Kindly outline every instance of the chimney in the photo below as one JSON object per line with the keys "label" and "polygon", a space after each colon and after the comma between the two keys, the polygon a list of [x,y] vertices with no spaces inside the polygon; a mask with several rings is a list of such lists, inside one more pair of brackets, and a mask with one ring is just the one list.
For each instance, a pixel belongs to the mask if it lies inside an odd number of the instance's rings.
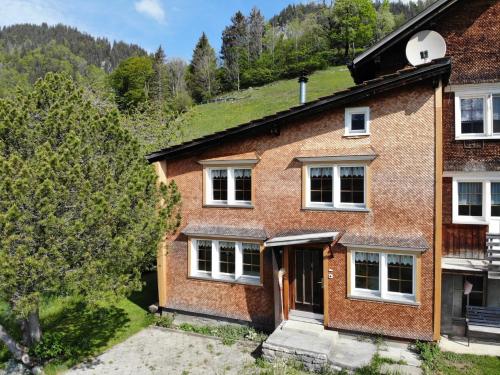
{"label": "chimney", "polygon": [[306,88],[308,80],[308,79],[305,74],[303,74],[299,77],[298,81],[300,85],[299,93],[300,103],[301,104],[305,104],[306,100]]}

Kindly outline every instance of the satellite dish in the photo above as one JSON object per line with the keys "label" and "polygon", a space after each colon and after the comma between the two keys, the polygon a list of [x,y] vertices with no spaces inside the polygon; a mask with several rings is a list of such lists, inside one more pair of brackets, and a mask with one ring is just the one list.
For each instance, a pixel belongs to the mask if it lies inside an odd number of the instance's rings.
{"label": "satellite dish", "polygon": [[444,57],[446,52],[446,44],[444,38],[437,32],[430,30],[424,30],[417,33],[411,37],[406,46],[406,57],[411,65],[415,66],[429,62],[435,59]]}

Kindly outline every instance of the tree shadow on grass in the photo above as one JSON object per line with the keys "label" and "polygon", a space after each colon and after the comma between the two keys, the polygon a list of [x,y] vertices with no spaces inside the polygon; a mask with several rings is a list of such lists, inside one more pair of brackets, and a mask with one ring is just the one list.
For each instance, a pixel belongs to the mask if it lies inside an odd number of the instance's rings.
{"label": "tree shadow on grass", "polygon": [[144,273],[142,276],[143,287],[141,291],[138,291],[131,294],[128,299],[135,304],[139,306],[145,310],[147,310],[150,305],[156,303],[158,300],[157,277],[157,273],[155,271]]}
{"label": "tree shadow on grass", "polygon": [[71,365],[79,362],[102,351],[109,343],[122,330],[131,322],[125,310],[112,305],[104,306],[97,306],[90,308],[85,303],[77,301],[69,301],[66,305],[54,313],[47,316],[43,319],[43,330],[46,332],[58,332],[62,333],[61,343],[65,349],[65,353],[64,358],[59,359],[68,361]]}

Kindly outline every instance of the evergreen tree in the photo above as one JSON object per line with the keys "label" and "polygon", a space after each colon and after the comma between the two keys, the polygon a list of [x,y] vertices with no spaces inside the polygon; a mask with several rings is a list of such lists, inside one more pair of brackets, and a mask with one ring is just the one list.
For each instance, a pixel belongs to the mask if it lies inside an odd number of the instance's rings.
{"label": "evergreen tree", "polygon": [[193,52],[192,60],[189,69],[188,86],[191,92],[192,97],[198,102],[209,99],[217,94],[219,86],[216,73],[217,73],[217,68],[215,52],[211,46],[205,33],[202,33]]}
{"label": "evergreen tree", "polygon": [[154,74],[152,78],[151,87],[151,98],[159,103],[163,103],[166,98],[166,92],[168,87],[166,67],[166,57],[163,49],[160,45],[159,47],[153,56],[153,68]]}
{"label": "evergreen tree", "polygon": [[222,37],[221,55],[224,65],[225,80],[226,84],[226,89],[240,89],[241,78],[241,74],[249,64],[249,42],[247,22],[246,18],[239,10],[231,19],[231,25],[227,26],[223,32]]}
{"label": "evergreen tree", "polygon": [[38,315],[40,303],[46,297],[77,295],[90,302],[119,297],[141,288],[140,275],[146,264],[155,258],[156,250],[163,233],[176,228],[179,222],[178,211],[179,195],[174,184],[158,188],[154,171],[145,161],[136,142],[120,124],[118,111],[97,106],[95,98],[64,76],[49,73],[45,79],[37,82],[30,93],[0,100],[0,299],[9,303],[12,313],[20,320],[23,333],[23,344],[17,343],[1,324],[0,337],[16,358],[32,364],[27,348],[40,340],[42,335]]}
{"label": "evergreen tree", "polygon": [[265,30],[265,21],[259,9],[253,6],[249,19],[249,50],[250,60],[253,61],[257,60],[261,55],[263,51],[263,38]]}

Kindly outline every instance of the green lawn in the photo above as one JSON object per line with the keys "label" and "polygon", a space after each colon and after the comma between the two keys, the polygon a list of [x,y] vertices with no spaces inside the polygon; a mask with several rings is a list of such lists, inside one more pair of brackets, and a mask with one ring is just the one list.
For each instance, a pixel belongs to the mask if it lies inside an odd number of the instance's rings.
{"label": "green lawn", "polygon": [[[192,139],[267,116],[299,104],[299,85],[296,79],[279,81],[260,87],[229,93],[221,96],[227,98],[237,98],[238,100],[227,102],[210,103],[193,107],[188,113],[187,126],[184,130],[184,140]],[[341,67],[335,67],[313,73],[310,77],[307,89],[307,101],[331,94],[354,84],[346,66]]]}
{"label": "green lawn", "polygon": [[[49,363],[45,368],[47,374],[54,374],[62,372],[72,366],[90,357],[97,355],[150,325],[153,321],[153,315],[147,312],[147,306],[157,301],[156,286],[156,275],[152,273],[144,276],[145,285],[142,292],[134,294],[127,299],[122,299],[113,304],[103,303],[93,308],[86,307],[77,297],[58,298],[45,302],[41,308],[42,329],[44,333],[60,332],[64,335],[61,342],[69,354],[65,358]],[[13,323],[7,312],[6,304],[2,304],[0,308],[0,319],[3,324],[7,323],[12,329]],[[8,359],[8,353],[3,346],[0,350],[0,363]]]}

